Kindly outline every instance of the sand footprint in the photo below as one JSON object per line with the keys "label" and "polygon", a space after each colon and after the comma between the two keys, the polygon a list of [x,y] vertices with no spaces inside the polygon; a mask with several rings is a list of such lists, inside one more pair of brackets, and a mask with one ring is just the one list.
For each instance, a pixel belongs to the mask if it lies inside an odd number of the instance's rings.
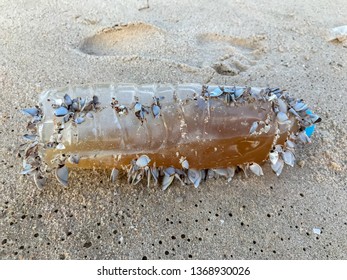
{"label": "sand footprint", "polygon": [[117,25],[111,28],[105,29],[90,37],[85,38],[81,43],[78,50],[88,55],[101,56],[106,56],[129,57],[137,56],[146,59],[164,60],[186,65],[197,68],[212,67],[218,74],[233,76],[245,71],[250,67],[255,64],[262,50],[261,43],[262,38],[258,37],[246,38],[241,38],[216,34],[208,33],[198,35],[195,39],[186,40],[182,43],[182,38],[176,34],[169,34],[165,31],[152,25],[143,23],[133,23],[125,25]]}
{"label": "sand footprint", "polygon": [[260,57],[264,50],[260,42],[265,39],[263,36],[255,36],[248,38],[243,38],[210,33],[198,35],[197,40],[198,45],[203,49],[206,50],[207,56],[205,60],[210,62],[210,66],[218,73],[222,75],[234,76],[245,71],[250,67],[256,64],[257,61]]}
{"label": "sand footprint", "polygon": [[134,24],[121,25],[117,25],[111,28],[106,28],[94,35],[83,40],[79,48],[82,52],[90,55],[103,56],[110,56],[114,55],[121,56],[137,55],[142,56],[150,56],[156,54],[156,47],[163,44],[166,36],[165,32],[151,25],[142,23],[132,23]]}

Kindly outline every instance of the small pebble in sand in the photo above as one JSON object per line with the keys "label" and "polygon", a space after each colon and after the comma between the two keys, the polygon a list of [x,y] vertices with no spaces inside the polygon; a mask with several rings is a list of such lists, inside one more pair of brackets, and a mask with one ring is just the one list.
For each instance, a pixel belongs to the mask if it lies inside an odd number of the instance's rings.
{"label": "small pebble in sand", "polygon": [[180,203],[183,202],[183,197],[180,196],[176,198],[175,201],[176,203]]}
{"label": "small pebble in sand", "polygon": [[319,228],[313,228],[313,233],[320,235],[321,233],[321,229]]}
{"label": "small pebble in sand", "polygon": [[334,161],[331,161],[330,164],[330,168],[336,171],[341,171],[342,167],[341,169],[341,165]]}
{"label": "small pebble in sand", "polygon": [[305,161],[303,160],[299,160],[301,161],[297,161],[299,162],[297,163],[299,167],[303,168],[305,164]]}
{"label": "small pebble in sand", "polygon": [[124,237],[122,236],[120,236],[118,240],[119,244],[122,244],[124,241]]}

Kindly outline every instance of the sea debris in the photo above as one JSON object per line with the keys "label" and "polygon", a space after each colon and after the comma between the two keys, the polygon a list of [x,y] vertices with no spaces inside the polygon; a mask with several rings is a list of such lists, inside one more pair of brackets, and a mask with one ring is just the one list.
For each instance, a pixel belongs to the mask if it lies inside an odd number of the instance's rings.
{"label": "sea debris", "polygon": [[27,126],[28,132],[23,137],[28,142],[20,147],[23,160],[23,169],[20,174],[32,176],[37,187],[42,189],[46,182],[46,173],[53,171],[61,186],[68,187],[69,168],[106,168],[111,170],[110,181],[115,182],[124,172],[130,185],[136,185],[145,179],[148,187],[160,184],[163,190],[167,189],[175,180],[184,185],[192,184],[197,189],[203,181],[221,177],[230,182],[238,171],[242,169],[247,177],[247,169],[257,176],[265,175],[260,165],[269,160],[272,169],[277,176],[281,174],[285,165],[293,167],[295,163],[295,146],[309,143],[316,124],[322,119],[312,112],[304,100],[292,98],[287,91],[276,88],[263,88],[239,86],[223,86],[192,84],[170,85],[100,84],[88,86],[78,86],[47,91],[41,94],[38,106],[22,110],[23,114],[31,118]]}

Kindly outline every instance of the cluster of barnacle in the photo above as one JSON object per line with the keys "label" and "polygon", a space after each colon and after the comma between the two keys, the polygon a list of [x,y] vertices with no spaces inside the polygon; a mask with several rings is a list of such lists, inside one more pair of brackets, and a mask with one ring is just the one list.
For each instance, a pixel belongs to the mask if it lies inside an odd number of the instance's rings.
{"label": "cluster of barnacle", "polygon": [[291,113],[295,118],[297,120],[300,127],[298,131],[294,134],[292,133],[287,139],[284,146],[279,145],[275,145],[274,149],[270,152],[269,157],[272,169],[278,175],[280,175],[282,171],[285,163],[286,164],[293,167],[295,162],[295,148],[296,144],[300,143],[304,144],[311,143],[310,137],[313,132],[315,124],[321,121],[320,117],[309,110],[308,105],[304,103],[302,99],[297,100],[289,96],[286,92],[276,97],[276,105],[277,105],[274,109],[277,114],[277,121],[282,124],[288,122],[288,113]]}
{"label": "cluster of barnacle", "polygon": [[[153,96],[153,102],[151,106],[146,106],[140,103],[138,98],[136,96],[134,105],[130,108],[134,110],[135,117],[136,116],[142,123],[146,120],[145,115],[145,114],[149,114],[149,111],[151,111],[154,118],[158,118],[160,115],[161,108],[160,101],[165,97],[157,97]],[[129,113],[129,109],[124,105],[119,104],[119,101],[117,100],[113,97],[112,99],[111,106],[116,112],[117,114],[121,115],[125,115]]]}
{"label": "cluster of barnacle", "polygon": [[[283,125],[292,123],[289,117],[291,113],[299,124],[299,129],[296,133],[291,133],[287,138],[284,145],[275,145],[269,154],[269,158],[272,169],[278,177],[281,173],[285,164],[293,167],[295,163],[295,146],[300,143],[306,144],[311,142],[310,137],[313,132],[314,124],[320,122],[321,118],[317,115],[312,113],[302,99],[298,100],[292,97],[285,91],[278,89],[279,88],[271,89],[267,88],[260,91],[259,94],[259,98],[262,98],[273,103],[273,109],[276,115],[276,119],[277,123]],[[256,133],[259,122],[254,122],[251,127],[250,134]]]}
{"label": "cluster of barnacle", "polygon": [[[272,169],[278,177],[281,174],[285,164],[293,167],[295,163],[295,148],[298,143],[306,144],[311,142],[309,137],[312,133],[314,124],[320,122],[321,118],[317,115],[312,113],[302,99],[297,100],[289,96],[287,92],[276,88],[272,89],[268,88],[257,91],[252,91],[248,88],[224,87],[217,87],[209,93],[205,87],[202,91],[202,97],[206,99],[213,98],[221,98],[228,104],[234,102],[243,96],[247,98],[249,97],[273,103],[273,109],[276,115],[276,122],[281,125],[286,124],[290,124],[289,113],[293,115],[301,127],[298,132],[290,134],[283,145],[276,144],[269,153],[269,158]],[[264,175],[261,166],[254,162],[241,165],[234,167],[196,170],[198,169],[189,169],[189,162],[185,159],[181,160],[182,169],[178,169],[173,167],[163,167],[149,166],[150,158],[146,155],[142,155],[138,158],[133,160],[127,169],[128,183],[134,185],[138,184],[143,178],[147,177],[147,184],[149,187],[151,178],[153,178],[155,186],[161,178],[161,183],[163,190],[168,188],[175,178],[179,180],[184,185],[192,183],[196,188],[204,180],[213,178],[224,177],[231,182],[236,170],[241,169],[247,177],[246,171],[249,170],[253,173],[258,176]],[[263,121],[257,121],[252,124],[249,132],[251,135],[257,133],[267,133],[270,129],[270,118]],[[111,177],[113,182],[119,170],[113,169]],[[263,128],[259,129],[262,124]]]}
{"label": "cluster of barnacle", "polygon": [[[289,135],[286,140],[283,146],[278,144],[273,147],[269,154],[269,158],[272,169],[278,177],[281,173],[285,164],[293,167],[295,163],[295,146],[299,143],[306,144],[311,142],[310,137],[313,132],[314,125],[322,120],[320,117],[310,111],[307,104],[306,105],[302,99],[297,100],[284,91],[277,88],[273,89],[268,89],[259,91],[259,97],[267,100],[273,102],[273,109],[276,114],[276,120],[278,124],[290,124],[289,113],[292,114],[300,126],[298,131]],[[255,134],[260,122],[254,122],[251,127],[250,134]],[[265,127],[268,125],[265,120]]]}
{"label": "cluster of barnacle", "polygon": [[[171,185],[175,178],[184,186],[185,185],[193,184],[195,188],[198,188],[201,182],[213,178],[217,179],[221,177],[226,179],[229,183],[234,176],[238,168],[244,171],[246,178],[247,176],[246,170],[248,169],[258,176],[264,175],[261,167],[257,163],[253,163],[236,167],[235,167],[204,169],[199,169],[189,168],[189,163],[186,158],[182,157],[180,160],[181,168],[175,168],[171,166],[166,168],[161,166],[156,168],[155,162],[151,167],[149,164],[152,160],[146,155],[142,155],[136,159],[132,160],[131,164],[125,168],[126,173],[129,185],[137,185],[142,179],[146,179],[148,188],[151,184],[151,180],[153,177],[153,185],[155,186],[161,183],[162,189],[165,190]],[[119,171],[114,168],[111,173],[111,181],[114,182],[117,178]]]}
{"label": "cluster of barnacle", "polygon": [[[300,131],[294,136],[291,138],[298,138],[299,141],[305,144],[311,142],[306,132],[311,129],[306,129],[321,121],[321,118],[316,114],[312,113],[309,109],[307,104],[301,99],[298,100],[292,97],[284,90],[277,88],[269,88],[257,90],[249,88],[235,87],[217,87],[209,93],[206,86],[204,86],[202,92],[203,96],[206,98],[222,98],[228,104],[234,102],[242,97],[250,97],[259,100],[273,102],[273,109],[276,114],[276,121],[280,124],[290,124],[288,113],[293,115],[300,125]],[[264,121],[257,121],[253,123],[250,129],[250,134],[256,134],[260,124],[264,126],[261,132],[267,133],[270,129],[270,120],[268,119]]]}
{"label": "cluster of barnacle", "polygon": [[287,139],[283,148],[281,145],[275,145],[274,149],[269,153],[269,158],[271,165],[272,170],[276,173],[278,177],[282,172],[285,163],[286,164],[292,167],[293,167],[295,163],[295,153],[294,155],[295,144],[294,142],[288,139]]}
{"label": "cluster of barnacle", "polygon": [[119,101],[117,100],[113,97],[112,98],[111,106],[115,111],[115,112],[119,114],[120,115],[126,115],[128,112],[128,108],[124,105],[119,104]]}
{"label": "cluster of barnacle", "polygon": [[230,104],[234,102],[244,95],[245,93],[249,92],[250,88],[234,87],[216,87],[213,91],[209,92],[208,91],[208,87],[204,86],[202,90],[202,96],[208,99],[209,98],[216,98],[216,97],[224,99],[225,103]]}
{"label": "cluster of barnacle", "polygon": [[54,109],[54,115],[62,119],[55,124],[55,130],[51,137],[50,141],[46,144],[48,148],[65,149],[64,145],[62,143],[62,132],[65,128],[65,124],[71,121],[76,125],[80,124],[84,122],[86,118],[93,119],[94,117],[92,111],[98,111],[100,108],[100,103],[97,96],[93,96],[89,102],[85,99],[79,97],[73,99],[67,94],[64,95],[63,102],[51,104]]}
{"label": "cluster of barnacle", "polygon": [[[197,169],[189,168],[189,164],[187,160],[183,161],[181,169],[172,167],[173,166],[165,168],[163,167],[149,166],[150,158],[146,155],[142,155],[137,159],[132,161],[129,168],[127,170],[128,183],[132,185],[138,184],[142,179],[147,178],[147,186],[149,187],[151,183],[151,178],[153,178],[155,187],[160,180],[161,182],[162,189],[165,190],[171,185],[175,178],[179,180],[182,185],[186,185],[193,184],[195,188],[198,188],[201,182],[213,178],[217,179],[221,177],[227,179],[228,183],[232,180],[235,174],[238,170],[242,170],[247,178],[247,170],[250,170],[254,175],[261,176],[264,174],[260,165],[256,163],[251,163],[239,165],[237,167],[233,166],[225,168]],[[294,166],[294,155],[292,151],[288,149],[285,152],[280,145],[276,145],[276,149],[270,153],[270,159],[272,168],[279,177],[284,165],[284,162],[290,166]],[[111,181],[114,182],[119,174],[118,170],[114,168],[111,173]],[[279,158],[282,154],[283,159]]]}
{"label": "cluster of barnacle", "polygon": [[63,103],[57,104],[52,104],[52,106],[55,110],[54,115],[58,117],[63,117],[63,122],[67,123],[71,118],[77,125],[85,121],[85,117],[94,118],[90,111],[97,111],[100,107],[100,103],[97,96],[93,96],[91,101],[87,102],[87,100],[79,97],[73,99],[67,94],[65,94]]}
{"label": "cluster of barnacle", "polygon": [[23,158],[23,169],[20,174],[33,176],[35,184],[38,188],[42,188],[45,184],[45,179],[43,175],[46,171],[46,165],[42,161],[41,156],[39,153],[39,145],[37,131],[37,124],[41,121],[42,117],[42,111],[39,107],[24,109],[23,108],[22,113],[32,118],[27,125],[27,130],[32,134],[26,134],[22,137],[30,143],[25,143],[20,146],[18,155]]}
{"label": "cluster of barnacle", "polygon": [[[91,111],[98,111],[100,108],[100,103],[97,96],[93,96],[91,101],[87,102],[87,100],[79,97],[73,99],[66,93],[62,102],[52,104],[55,116],[62,118],[61,121],[55,123],[55,128],[54,132],[51,136],[49,142],[44,145],[44,148],[53,148],[61,150],[66,148],[62,142],[63,137],[62,132],[65,128],[65,124],[71,121],[76,125],[83,123],[86,118],[92,119],[94,117]],[[43,145],[37,141],[38,135],[36,135],[37,131],[37,126],[43,118],[42,111],[38,106],[33,108],[23,109],[22,112],[26,115],[32,117],[27,126],[27,130],[31,131],[33,134],[26,134],[22,137],[30,142],[27,144],[23,144],[19,154],[23,156],[23,169],[20,174],[31,175],[34,177],[34,181],[37,187],[41,188],[45,185],[45,181],[44,173],[49,171],[43,161],[39,152],[39,145]],[[68,180],[68,170],[65,165],[66,155],[60,155],[54,159],[56,165],[55,174],[57,179],[62,185],[67,186]],[[75,163],[76,165],[79,161],[79,157],[75,155],[71,155],[67,157],[70,163]]]}
{"label": "cluster of barnacle", "polygon": [[[276,114],[276,121],[280,124],[286,124],[291,122],[287,113],[291,113],[300,124],[300,131],[296,136],[302,143],[309,143],[310,140],[306,133],[306,128],[310,127],[316,123],[321,121],[320,117],[310,111],[307,104],[301,99],[298,100],[292,97],[284,90],[277,88],[269,88],[257,90],[249,88],[235,87],[216,87],[213,91],[209,92],[207,91],[207,87],[204,87],[202,92],[206,98],[211,98],[215,97],[222,98],[229,104],[244,96],[253,98],[264,101],[273,102],[273,109]],[[269,128],[269,120],[256,122],[251,125],[250,134],[256,133],[259,124],[265,125],[264,133],[268,132]]]}

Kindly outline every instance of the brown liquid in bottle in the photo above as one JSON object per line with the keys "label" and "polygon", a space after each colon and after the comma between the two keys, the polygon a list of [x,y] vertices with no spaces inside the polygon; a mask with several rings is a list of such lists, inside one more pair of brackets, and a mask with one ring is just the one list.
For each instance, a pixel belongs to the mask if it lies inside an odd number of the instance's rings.
{"label": "brown liquid in bottle", "polygon": [[[170,92],[161,106],[161,114],[158,118],[154,118],[151,113],[145,115],[145,119],[142,123],[131,109],[130,101],[127,105],[130,109],[127,115],[119,115],[110,105],[111,95],[106,92],[101,105],[103,109],[94,113],[94,118],[78,125],[67,123],[62,133],[65,149],[44,149],[44,159],[49,165],[54,158],[60,154],[70,155],[77,154],[81,157],[79,164],[65,163],[69,166],[81,168],[121,168],[127,166],[135,159],[144,154],[151,159],[150,165],[181,168],[180,159],[185,158],[189,163],[189,167],[197,169],[222,168],[255,162],[260,164],[267,159],[270,151],[275,144],[283,144],[290,133],[299,127],[293,118],[287,125],[278,125],[271,102],[261,100],[257,101],[251,98],[244,98],[241,103],[237,101],[227,104],[222,98],[211,98],[207,100],[200,97],[202,89],[195,86],[198,98],[191,98],[191,93],[177,101]],[[49,102],[43,102],[44,112],[49,112],[45,117],[41,129],[41,138],[43,142],[47,141],[52,133],[54,124],[59,120],[52,114]],[[260,125],[254,134],[250,134],[250,128],[255,121]],[[150,107],[152,98],[148,98],[142,103]]]}

